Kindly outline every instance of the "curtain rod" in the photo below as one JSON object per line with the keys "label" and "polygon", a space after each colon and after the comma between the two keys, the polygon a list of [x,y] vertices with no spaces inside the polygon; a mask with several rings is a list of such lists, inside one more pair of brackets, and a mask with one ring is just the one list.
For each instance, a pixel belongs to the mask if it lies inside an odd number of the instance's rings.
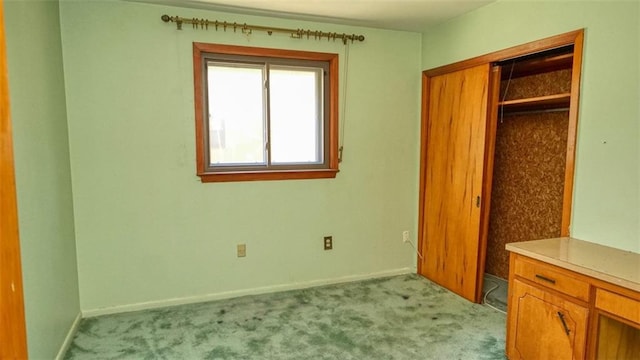
{"label": "curtain rod", "polygon": [[353,42],[358,41],[362,42],[366,38],[362,35],[350,34],[309,30],[270,27],[255,25],[251,25],[244,23],[240,24],[235,22],[231,23],[226,21],[222,22],[217,20],[213,21],[207,19],[189,18],[184,18],[177,16],[162,15],[161,18],[163,22],[175,22],[178,30],[182,30],[182,24],[192,24],[194,29],[204,29],[208,30],[210,26],[215,28],[216,32],[220,27],[225,31],[232,28],[235,33],[239,28],[243,34],[250,35],[253,30],[263,31],[272,36],[273,32],[288,33],[293,38],[301,39],[306,36],[307,39],[311,38],[318,39],[327,38],[327,40],[332,40],[341,39],[345,45],[349,41]]}

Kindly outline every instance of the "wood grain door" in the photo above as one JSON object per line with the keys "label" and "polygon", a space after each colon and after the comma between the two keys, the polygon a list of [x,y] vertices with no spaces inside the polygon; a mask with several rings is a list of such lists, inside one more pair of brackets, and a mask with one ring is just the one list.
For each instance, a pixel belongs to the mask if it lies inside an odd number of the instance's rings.
{"label": "wood grain door", "polygon": [[0,1],[0,359],[27,359],[26,337],[19,242],[15,180],[14,176],[12,134],[9,113],[9,101],[6,54],[4,30],[3,1]]}
{"label": "wood grain door", "polygon": [[424,187],[421,192],[421,221],[423,259],[419,268],[420,274],[471,301],[478,301],[481,282],[479,274],[483,273],[484,259],[484,249],[481,245],[481,215],[485,161],[485,146],[487,127],[490,79],[490,64],[473,67],[426,78],[423,88],[427,93],[423,111],[423,128],[422,169]]}

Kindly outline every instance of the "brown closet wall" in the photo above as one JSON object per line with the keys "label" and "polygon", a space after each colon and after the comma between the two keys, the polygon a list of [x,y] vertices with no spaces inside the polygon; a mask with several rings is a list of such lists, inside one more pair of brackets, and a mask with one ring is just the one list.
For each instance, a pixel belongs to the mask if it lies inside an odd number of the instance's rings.
{"label": "brown closet wall", "polygon": [[[509,100],[542,96],[565,93],[571,92],[571,69],[565,69],[551,72],[516,78],[501,81],[501,85],[500,100]],[[508,77],[510,69],[508,65],[502,67],[502,74]],[[504,92],[507,91],[506,98]]]}
{"label": "brown closet wall", "polygon": [[[515,113],[502,112],[499,108],[496,139],[489,229],[488,233],[485,272],[503,278],[508,278],[508,254],[504,247],[508,243],[560,236],[561,226],[569,115],[568,110],[550,112],[546,111]],[[501,100],[509,100],[570,92],[571,69],[501,81]],[[509,76],[509,66],[505,65],[502,70],[503,75]]]}

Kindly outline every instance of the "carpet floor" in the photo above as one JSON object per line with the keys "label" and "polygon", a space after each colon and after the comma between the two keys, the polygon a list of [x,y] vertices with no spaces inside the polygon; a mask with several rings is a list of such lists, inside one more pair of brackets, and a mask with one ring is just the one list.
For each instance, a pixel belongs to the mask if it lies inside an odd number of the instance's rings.
{"label": "carpet floor", "polygon": [[419,276],[413,274],[379,279],[217,301],[83,319],[64,359],[341,359],[504,359],[506,316],[485,306],[471,303]]}

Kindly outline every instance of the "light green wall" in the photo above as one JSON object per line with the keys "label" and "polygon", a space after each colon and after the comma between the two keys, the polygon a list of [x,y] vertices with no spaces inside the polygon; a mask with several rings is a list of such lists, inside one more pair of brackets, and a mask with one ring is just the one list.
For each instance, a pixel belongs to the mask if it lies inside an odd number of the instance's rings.
{"label": "light green wall", "polygon": [[[7,1],[5,5],[28,332],[30,355],[35,358],[54,356],[79,308],[86,310],[160,300],[372,274],[415,266],[415,257],[410,246],[401,243],[401,230],[416,231],[419,130],[419,71],[579,28],[586,28],[586,38],[572,235],[623,249],[640,250],[639,64],[639,7],[637,2],[497,2],[419,34],[267,18],[122,2],[65,2],[61,4],[62,50],[60,40],[57,1]],[[367,35],[367,41],[351,46],[347,103],[345,157],[337,179],[213,184],[201,184],[195,175],[191,45],[192,41],[345,53],[341,43],[298,40],[255,33],[249,39],[239,34],[176,29],[158,19],[164,13],[287,27],[328,30]],[[330,253],[321,250],[322,235],[334,235],[335,247]],[[235,244],[247,243],[247,258],[235,258]],[[77,273],[73,211],[78,251]],[[78,274],[81,300],[78,304]],[[72,206],[71,177],[74,183]]]}
{"label": "light green wall", "polygon": [[640,108],[638,104],[640,97],[640,16],[639,1],[599,1],[498,1],[431,29],[422,35],[422,68],[427,69],[573,30],[585,28],[584,59],[580,100],[576,174],[571,232],[574,237],[624,249],[640,252],[640,149],[638,145],[640,137]]}
{"label": "light green wall", "polygon": [[56,355],[73,321],[80,312],[68,143],[59,16],[57,1],[5,1],[5,20],[14,144],[25,303],[29,356],[33,359],[51,359]]}
{"label": "light green wall", "polygon": [[[401,230],[409,229],[414,235],[417,227],[420,61],[420,34],[284,20],[126,2],[61,2],[62,35],[64,52],[81,301],[83,310],[313,281],[412,268],[416,258],[410,245],[402,243]],[[345,50],[341,42],[302,40],[256,32],[250,38],[238,33],[195,30],[188,26],[181,31],[159,19],[162,14],[198,17],[281,27],[305,28],[362,34],[368,39],[350,47],[344,162],[336,179],[202,184],[195,174],[192,41],[341,53]],[[322,251],[322,235],[334,236],[334,250]],[[236,259],[235,250],[237,243],[247,243],[247,258]]]}

